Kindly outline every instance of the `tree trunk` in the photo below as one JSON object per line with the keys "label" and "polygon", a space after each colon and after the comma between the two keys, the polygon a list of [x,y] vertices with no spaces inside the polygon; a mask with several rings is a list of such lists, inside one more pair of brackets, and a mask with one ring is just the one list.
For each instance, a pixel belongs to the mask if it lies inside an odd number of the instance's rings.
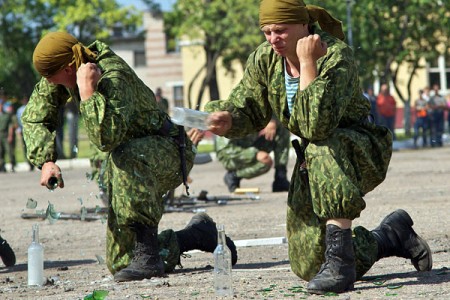
{"label": "tree trunk", "polygon": [[405,136],[410,137],[411,135],[411,101],[409,98],[408,100],[404,102],[404,122]]}

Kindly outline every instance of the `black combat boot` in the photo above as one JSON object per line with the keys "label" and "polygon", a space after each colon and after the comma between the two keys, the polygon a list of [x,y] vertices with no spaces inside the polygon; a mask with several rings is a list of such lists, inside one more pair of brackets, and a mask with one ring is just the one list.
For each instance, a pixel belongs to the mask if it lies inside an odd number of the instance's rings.
{"label": "black combat boot", "polygon": [[0,256],[3,262],[6,267],[10,267],[15,265],[16,261],[15,253],[7,242],[7,241],[3,239],[0,236]]}
{"label": "black combat boot", "polygon": [[237,176],[236,172],[232,171],[228,171],[225,175],[224,177],[224,181],[228,188],[231,193],[235,191],[235,189],[240,187],[240,182],[241,180],[242,179]]}
{"label": "black combat boot", "polygon": [[417,271],[428,271],[432,269],[432,253],[426,241],[416,234],[412,227],[413,221],[407,212],[401,209],[398,209],[384,218],[378,227],[373,230],[372,233],[378,243],[378,259],[391,256],[396,256],[410,259]]}
{"label": "black combat boot", "polygon": [[[213,253],[217,245],[218,239],[216,224],[206,213],[198,213],[192,217],[192,219],[184,229],[176,232],[176,234],[181,253],[195,249],[207,252]],[[232,260],[232,265],[235,265],[237,261],[237,251],[234,242],[226,235],[226,243],[231,252]]]}
{"label": "black combat boot", "polygon": [[272,191],[275,192],[282,192],[289,191],[290,182],[288,181],[287,177],[287,173],[286,166],[278,166],[275,168],[275,172],[274,181],[272,185]]}
{"label": "black combat boot", "polygon": [[114,280],[119,282],[126,281],[133,281],[152,278],[153,277],[160,277],[164,276],[164,264],[159,254],[159,250],[157,236],[157,227],[152,227],[142,224],[136,224],[134,227],[136,234],[135,248],[133,252],[134,256],[130,264],[125,268],[114,274]]}
{"label": "black combat boot", "polygon": [[329,292],[339,293],[344,292],[350,289],[353,289],[353,285],[356,280],[355,259],[352,238],[352,233],[351,229],[342,229],[334,225],[330,224],[326,226],[326,242],[325,263],[323,263],[319,272],[307,285],[307,292],[315,294],[325,294]]}

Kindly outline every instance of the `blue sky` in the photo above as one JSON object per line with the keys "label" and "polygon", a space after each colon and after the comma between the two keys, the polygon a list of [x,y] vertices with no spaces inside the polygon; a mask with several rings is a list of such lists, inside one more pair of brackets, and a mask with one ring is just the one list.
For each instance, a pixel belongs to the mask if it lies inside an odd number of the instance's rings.
{"label": "blue sky", "polygon": [[[141,9],[145,9],[146,7],[141,0],[118,0],[118,3],[124,6],[134,5],[137,8]],[[177,0],[158,0],[154,2],[156,2],[160,4],[163,11],[165,11],[170,10],[172,6],[176,1]]]}

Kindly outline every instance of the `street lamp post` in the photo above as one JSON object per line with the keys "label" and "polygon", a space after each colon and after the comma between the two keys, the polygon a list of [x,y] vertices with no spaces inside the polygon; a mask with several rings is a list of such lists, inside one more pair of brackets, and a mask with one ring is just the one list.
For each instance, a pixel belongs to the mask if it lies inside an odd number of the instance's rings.
{"label": "street lamp post", "polygon": [[353,0],[346,0],[347,8],[347,19],[348,35],[347,33],[348,39],[348,43],[352,48],[353,44],[352,27],[351,22],[351,1]]}

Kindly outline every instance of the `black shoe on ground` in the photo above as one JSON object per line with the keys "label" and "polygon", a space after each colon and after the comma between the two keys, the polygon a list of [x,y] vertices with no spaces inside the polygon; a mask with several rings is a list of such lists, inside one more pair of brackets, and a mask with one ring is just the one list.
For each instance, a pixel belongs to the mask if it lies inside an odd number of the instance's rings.
{"label": "black shoe on ground", "polygon": [[373,230],[372,233],[378,243],[379,248],[378,259],[385,257],[396,256],[410,259],[417,271],[428,271],[432,269],[432,253],[426,241],[417,234],[412,227],[413,225],[413,221],[407,212],[401,209],[398,209],[384,218],[378,227]]}
{"label": "black shoe on ground", "polygon": [[275,169],[275,173],[274,180],[272,186],[272,192],[284,192],[289,191],[290,182],[289,181],[287,177],[287,171],[286,166],[277,166]]}
{"label": "black shoe on ground", "polygon": [[3,262],[6,267],[10,267],[15,265],[16,261],[15,253],[7,242],[6,240],[2,240],[0,244],[0,256]]}
{"label": "black shoe on ground", "polygon": [[114,280],[117,282],[134,281],[138,281],[155,277],[164,277],[165,273],[164,264],[159,254],[159,250],[157,236],[158,232],[157,227],[153,227],[142,224],[135,224],[133,228],[136,233],[135,247],[133,251],[133,257],[129,265],[114,274]]}
{"label": "black shoe on ground", "polygon": [[[198,213],[193,216],[191,220],[184,229],[176,232],[181,253],[192,250],[198,250],[213,253],[217,245],[218,240],[218,236],[216,224],[210,216],[205,213]],[[231,252],[232,260],[232,265],[235,265],[238,259],[236,247],[233,241],[226,235],[226,243]]]}
{"label": "black shoe on ground", "polygon": [[356,278],[356,273],[355,256],[353,246],[351,229],[342,229],[337,226],[330,224],[326,226],[326,242],[325,261],[322,265],[318,274],[307,284],[307,291],[310,293],[323,295],[330,292],[333,293],[341,293],[353,289]]}
{"label": "black shoe on ground", "polygon": [[224,179],[224,181],[228,188],[229,192],[231,192],[231,193],[235,191],[235,189],[240,187],[240,182],[241,178],[238,177],[234,171],[229,171],[225,174]]}
{"label": "black shoe on ground", "polygon": [[290,182],[286,179],[278,179],[276,178],[272,185],[272,192],[288,192],[289,190]]}

